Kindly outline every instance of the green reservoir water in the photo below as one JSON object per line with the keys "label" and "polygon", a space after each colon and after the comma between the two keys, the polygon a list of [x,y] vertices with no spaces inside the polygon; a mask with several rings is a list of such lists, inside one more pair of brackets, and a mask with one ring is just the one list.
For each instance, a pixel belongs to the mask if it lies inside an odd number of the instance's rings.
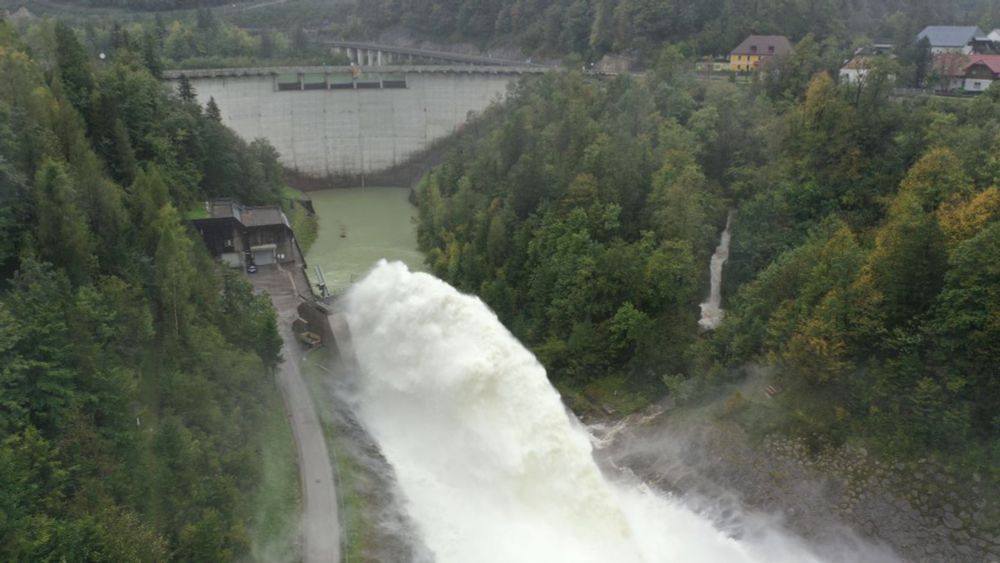
{"label": "green reservoir water", "polygon": [[424,270],[423,255],[417,248],[416,233],[416,221],[417,209],[408,202],[409,189],[404,188],[369,187],[320,191],[310,193],[319,221],[318,238],[306,256],[310,277],[314,281],[315,266],[319,265],[324,271],[331,293],[343,290],[366,274],[379,259],[398,260],[407,264],[411,270]]}

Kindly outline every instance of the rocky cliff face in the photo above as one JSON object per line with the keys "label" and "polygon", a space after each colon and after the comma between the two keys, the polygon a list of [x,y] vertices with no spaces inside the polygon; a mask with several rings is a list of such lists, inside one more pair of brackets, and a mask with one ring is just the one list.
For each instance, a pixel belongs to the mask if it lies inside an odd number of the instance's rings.
{"label": "rocky cliff face", "polygon": [[775,516],[789,529],[817,546],[819,553],[835,560],[870,560],[883,557],[891,560],[888,549],[904,560],[920,562],[1000,562],[1000,486],[975,474],[971,480],[961,480],[937,460],[925,459],[909,462],[889,462],[857,446],[809,446],[805,440],[774,434],[755,440],[739,425],[721,415],[726,406],[693,412],[668,411],[658,416],[634,419],[609,435],[598,451],[598,458],[614,470],[626,468],[644,480],[678,496],[713,519],[736,538],[747,528],[747,509]]}

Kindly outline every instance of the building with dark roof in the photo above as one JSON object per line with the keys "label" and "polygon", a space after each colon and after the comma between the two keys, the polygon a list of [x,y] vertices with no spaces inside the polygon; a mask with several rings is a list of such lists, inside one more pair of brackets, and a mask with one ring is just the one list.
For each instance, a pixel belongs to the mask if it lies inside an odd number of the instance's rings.
{"label": "building with dark roof", "polygon": [[210,253],[232,267],[242,267],[249,259],[258,266],[294,260],[298,249],[291,227],[283,211],[277,206],[245,206],[228,198],[204,203],[208,216],[191,221],[201,235]]}
{"label": "building with dark roof", "polygon": [[750,72],[760,69],[775,57],[790,54],[793,48],[791,43],[786,36],[772,35],[751,35],[730,52],[730,70],[736,72]]}
{"label": "building with dark roof", "polygon": [[971,50],[970,43],[977,38],[985,38],[986,34],[977,26],[926,26],[917,36],[918,41],[927,38],[930,44],[932,53],[936,54],[953,52],[968,54]]}

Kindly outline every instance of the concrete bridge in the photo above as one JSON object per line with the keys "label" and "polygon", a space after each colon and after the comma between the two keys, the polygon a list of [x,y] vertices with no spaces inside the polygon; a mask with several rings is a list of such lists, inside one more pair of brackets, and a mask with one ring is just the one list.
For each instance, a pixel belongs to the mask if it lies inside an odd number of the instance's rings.
{"label": "concrete bridge", "polygon": [[542,66],[525,61],[521,61],[422,49],[402,47],[374,43],[334,40],[323,40],[319,41],[336,52],[344,53],[353,64],[365,66],[381,66],[402,63],[411,64],[415,63],[434,64],[459,64],[493,66],[508,66],[519,67]]}
{"label": "concrete bridge", "polygon": [[548,71],[540,66],[410,65],[356,66],[346,67],[271,67],[166,71],[163,78],[173,84],[184,74],[191,82],[201,105],[213,97],[221,111],[223,122],[245,139],[266,138],[279,151],[282,163],[303,177],[299,187],[385,183],[387,173],[390,185],[409,185],[403,180],[394,180],[393,170],[401,170],[438,142],[457,131],[468,119],[504,97],[511,83],[524,76]]}

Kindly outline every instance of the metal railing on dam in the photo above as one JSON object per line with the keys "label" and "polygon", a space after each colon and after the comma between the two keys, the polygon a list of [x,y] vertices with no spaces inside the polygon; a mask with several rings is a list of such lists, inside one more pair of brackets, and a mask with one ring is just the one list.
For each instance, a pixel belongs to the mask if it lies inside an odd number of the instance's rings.
{"label": "metal railing on dam", "polygon": [[163,79],[176,80],[183,76],[192,79],[259,76],[276,76],[290,74],[332,74],[351,73],[353,68],[360,68],[361,73],[378,73],[393,72],[427,74],[470,74],[503,75],[541,74],[553,70],[547,67],[526,65],[522,66],[499,65],[493,66],[448,65],[375,65],[371,66],[301,66],[279,67],[243,67],[202,69],[168,70],[162,73]]}

